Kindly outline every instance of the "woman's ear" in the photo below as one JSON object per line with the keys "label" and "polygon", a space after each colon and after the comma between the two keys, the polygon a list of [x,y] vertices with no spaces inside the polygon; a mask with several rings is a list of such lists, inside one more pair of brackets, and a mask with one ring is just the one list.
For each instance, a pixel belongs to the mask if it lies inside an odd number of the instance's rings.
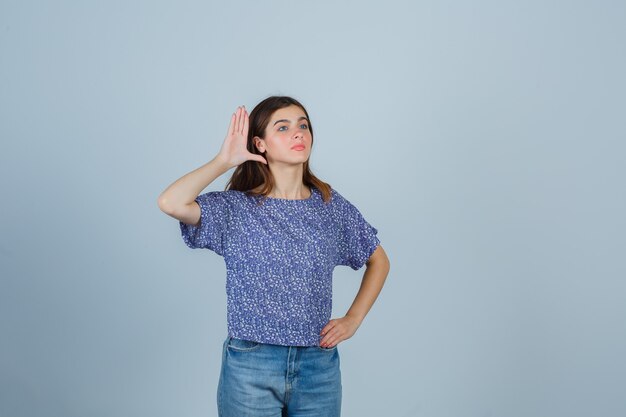
{"label": "woman's ear", "polygon": [[253,141],[256,147],[261,153],[265,152],[263,140],[258,136],[254,136],[253,139]]}

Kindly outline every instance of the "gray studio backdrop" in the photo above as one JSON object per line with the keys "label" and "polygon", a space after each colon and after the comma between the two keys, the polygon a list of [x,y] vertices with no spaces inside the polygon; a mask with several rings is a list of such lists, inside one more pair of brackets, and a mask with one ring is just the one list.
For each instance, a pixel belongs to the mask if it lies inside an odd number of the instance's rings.
{"label": "gray studio backdrop", "polygon": [[[195,417],[216,415],[216,393],[226,322],[225,264],[214,252],[186,248],[177,221],[158,210],[157,195],[177,178],[209,161],[220,149],[232,112],[242,103],[250,109],[269,94],[291,94],[306,105],[316,130],[311,169],[355,204],[378,232],[393,265],[384,289],[355,336],[340,344],[344,416],[513,417],[624,416],[626,383],[625,142],[626,7],[619,1],[391,1],[379,2],[307,2],[301,1],[177,2],[3,1],[0,5],[0,181],[2,198],[0,224],[0,417]],[[356,294],[364,270],[335,269],[333,317],[343,316]],[[205,189],[222,190],[232,170]]]}

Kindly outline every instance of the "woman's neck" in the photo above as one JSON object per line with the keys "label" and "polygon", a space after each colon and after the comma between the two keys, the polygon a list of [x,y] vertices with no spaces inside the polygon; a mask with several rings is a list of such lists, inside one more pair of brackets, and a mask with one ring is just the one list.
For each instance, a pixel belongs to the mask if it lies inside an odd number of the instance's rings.
{"label": "woman's neck", "polygon": [[284,167],[284,169],[274,169],[270,168],[274,179],[274,187],[268,196],[273,198],[292,199],[305,199],[310,197],[311,193],[308,187],[305,186],[302,180],[303,172],[303,166],[301,164],[297,166]]}

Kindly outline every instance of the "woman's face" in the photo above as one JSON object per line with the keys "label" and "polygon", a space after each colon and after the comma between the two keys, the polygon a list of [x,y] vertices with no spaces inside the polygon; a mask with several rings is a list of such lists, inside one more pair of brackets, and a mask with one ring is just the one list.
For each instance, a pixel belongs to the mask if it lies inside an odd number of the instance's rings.
{"label": "woman's face", "polygon": [[303,110],[295,104],[278,110],[273,113],[265,130],[265,138],[261,139],[257,135],[254,139],[258,149],[262,152],[266,152],[265,157],[268,163],[279,162],[290,164],[303,163],[308,159],[311,151],[312,137],[309,127],[309,123]]}

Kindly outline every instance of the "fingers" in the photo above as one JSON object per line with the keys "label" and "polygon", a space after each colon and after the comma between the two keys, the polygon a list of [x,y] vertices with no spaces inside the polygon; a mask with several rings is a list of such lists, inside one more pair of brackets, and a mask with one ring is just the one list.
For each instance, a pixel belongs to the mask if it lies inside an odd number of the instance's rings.
{"label": "fingers", "polygon": [[320,346],[325,347],[332,347],[343,340],[344,340],[343,335],[338,333],[332,332],[331,332],[321,339],[320,344]]}
{"label": "fingers", "polygon": [[245,109],[245,106],[239,106],[237,110],[237,123],[235,131],[242,134],[244,133],[245,122],[247,117],[247,113]]}
{"label": "fingers", "polygon": [[331,320],[322,330],[320,336],[322,336],[320,343],[320,346],[325,347],[330,346],[331,339],[332,340],[333,340],[337,332],[334,330],[335,326],[335,322]]}
{"label": "fingers", "polygon": [[244,105],[243,111],[244,109],[244,118],[243,129],[242,134],[245,136],[243,137],[247,137],[249,126],[249,118],[247,112]]}
{"label": "fingers", "polygon": [[237,121],[237,127],[236,132],[241,134],[243,122],[243,111],[241,105],[239,108],[238,106]]}
{"label": "fingers", "polygon": [[345,317],[343,318],[330,320],[320,333],[321,338],[320,342],[320,346],[327,347],[332,347],[349,338],[355,333],[357,326],[352,318]]}
{"label": "fingers", "polygon": [[232,136],[240,134],[246,138],[248,132],[249,122],[248,114],[244,106],[239,106],[236,111],[232,114],[230,123],[228,131],[228,136]]}
{"label": "fingers", "polygon": [[262,156],[254,154],[255,156],[255,158],[254,159],[259,162],[265,163],[267,166],[267,162]]}
{"label": "fingers", "polygon": [[325,335],[337,325],[337,323],[335,319],[331,319],[323,328],[321,332],[321,335]]}

